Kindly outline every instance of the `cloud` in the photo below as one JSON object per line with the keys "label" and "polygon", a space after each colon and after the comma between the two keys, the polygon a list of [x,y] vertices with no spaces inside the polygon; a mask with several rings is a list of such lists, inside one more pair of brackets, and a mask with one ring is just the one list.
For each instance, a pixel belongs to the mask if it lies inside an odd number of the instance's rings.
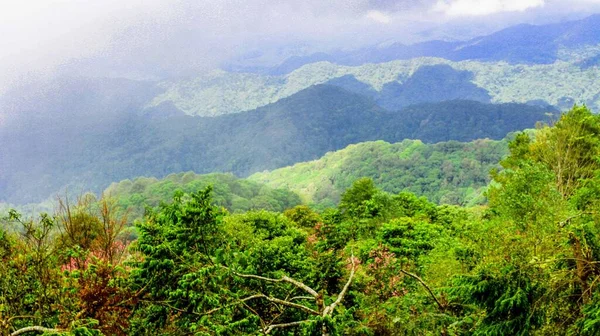
{"label": "cloud", "polygon": [[[516,23],[533,8],[544,12],[536,17],[545,17],[550,8],[561,14],[596,6],[600,0],[499,0],[212,0],[0,0],[0,93],[7,83],[28,76],[35,78],[44,74],[52,75],[57,73],[103,76],[121,76],[133,78],[159,78],[191,74],[213,68],[233,57],[250,53],[260,54],[271,48],[281,57],[340,48],[354,48],[390,40],[410,43],[417,38],[415,33],[433,28],[452,20],[459,22],[480,19],[476,26],[489,27],[492,22],[485,22],[485,15],[501,12],[520,12],[509,24]],[[504,19],[494,21],[494,29],[503,27]]]}
{"label": "cloud", "polygon": [[307,0],[303,1],[291,0],[109,0],[96,1],[75,0],[0,0],[0,93],[7,82],[18,80],[25,76],[35,77],[60,71],[70,73],[75,72],[100,76],[157,77],[186,74],[216,67],[224,60],[250,50],[263,48],[268,44],[282,44],[302,40],[336,47],[371,42],[375,37],[370,29],[375,29],[373,22],[389,23],[393,20],[387,13],[420,6],[420,2],[413,0]]}
{"label": "cloud", "polygon": [[433,11],[443,13],[449,16],[482,16],[505,12],[522,12],[529,9],[541,7],[545,5],[545,0],[440,0],[433,6]]}
{"label": "cloud", "polygon": [[371,10],[367,12],[366,17],[367,18],[376,22],[384,24],[389,24],[391,21],[391,17],[377,10]]}

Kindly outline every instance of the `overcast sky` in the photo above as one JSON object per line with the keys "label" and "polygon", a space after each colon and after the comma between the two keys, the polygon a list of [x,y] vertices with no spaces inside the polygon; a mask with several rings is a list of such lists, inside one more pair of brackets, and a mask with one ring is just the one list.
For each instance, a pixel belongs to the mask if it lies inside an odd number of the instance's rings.
{"label": "overcast sky", "polygon": [[256,50],[286,46],[288,51],[323,48],[354,48],[362,45],[389,40],[409,42],[418,40],[420,31],[438,32],[442,38],[444,29],[435,29],[443,24],[454,26],[467,25],[472,33],[484,32],[520,22],[543,23],[579,17],[600,11],[600,0],[322,0],[180,0],[168,1],[146,0],[0,0],[0,89],[15,79],[73,69],[87,69],[96,75],[140,77],[214,68],[225,60]]}

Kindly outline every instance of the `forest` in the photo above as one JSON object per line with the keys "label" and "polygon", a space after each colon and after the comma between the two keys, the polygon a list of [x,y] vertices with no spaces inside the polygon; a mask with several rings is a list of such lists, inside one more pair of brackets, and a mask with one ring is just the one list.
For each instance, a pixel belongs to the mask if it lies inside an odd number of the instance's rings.
{"label": "forest", "polygon": [[[554,108],[533,106],[520,103],[490,104],[466,100],[458,100],[412,105],[401,111],[388,111],[369,98],[336,86],[326,85],[313,86],[267,106],[255,110],[212,117],[194,117],[180,113],[172,115],[168,107],[156,108],[153,113],[136,109],[140,101],[139,84],[115,80],[97,82],[77,80],[47,94],[53,97],[43,113],[34,113],[36,106],[14,112],[21,118],[11,124],[0,125],[0,171],[0,201],[18,203],[39,202],[67,187],[71,190],[101,192],[112,182],[144,176],[164,177],[175,172],[193,171],[199,174],[227,172],[243,177],[268,169],[276,169],[300,162],[317,159],[329,151],[338,150],[355,143],[377,140],[394,142],[406,139],[419,139],[427,143],[452,140],[467,141],[484,138],[501,139],[511,132],[534,127],[536,122],[552,120],[558,112]],[[38,96],[26,100],[40,101]]]}
{"label": "forest", "polygon": [[[0,334],[14,336],[35,332],[51,335],[493,335],[597,335],[600,328],[600,117],[584,106],[576,106],[552,122],[538,123],[535,130],[511,135],[506,153],[495,147],[478,152],[478,143],[464,145],[471,157],[490,164],[490,177],[478,177],[478,183],[488,183],[480,201],[462,205],[441,204],[410,192],[410,188],[393,188],[360,174],[324,206],[312,206],[293,193],[222,174],[199,177],[192,173],[173,175],[160,182],[150,179],[120,182],[108,188],[121,191],[122,198],[85,194],[76,199],[60,197],[55,212],[32,217],[12,210],[0,216]],[[453,142],[420,150],[426,153],[452,151]],[[403,152],[420,142],[402,142],[399,148],[372,149]],[[379,141],[371,147],[386,147]]]}

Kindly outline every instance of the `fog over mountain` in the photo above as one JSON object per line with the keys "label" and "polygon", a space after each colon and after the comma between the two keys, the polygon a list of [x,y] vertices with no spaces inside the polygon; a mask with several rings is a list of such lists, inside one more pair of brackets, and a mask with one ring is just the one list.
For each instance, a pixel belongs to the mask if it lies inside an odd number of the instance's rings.
{"label": "fog over mountain", "polygon": [[205,1],[177,0],[173,1],[141,0],[126,1],[109,0],[92,3],[77,0],[25,1],[1,1],[0,6],[0,65],[0,89],[25,80],[37,80],[42,75],[56,74],[149,79],[183,76],[215,68],[232,60],[242,61],[252,56],[254,63],[276,64],[291,56],[338,49],[353,49],[373,44],[399,42],[408,43],[431,39],[467,39],[519,23],[549,23],[584,17],[598,11],[600,6],[599,0],[528,0],[524,1],[504,0],[361,0],[305,1],[245,0]]}
{"label": "fog over mountain", "polygon": [[[314,158],[353,143],[370,140],[400,141],[409,138],[432,142],[451,140],[468,141],[486,137],[498,138],[546,119],[544,112],[568,109],[575,103],[585,103],[594,109],[600,102],[597,86],[599,50],[600,0],[400,0],[307,0],[141,1],[24,0],[0,2],[0,78],[0,202],[37,200],[73,183],[97,192],[116,179],[147,175],[163,176],[191,169],[198,173],[221,171],[247,175],[260,170],[277,168]],[[275,148],[282,155],[256,155],[272,144],[268,137],[253,144],[263,134],[285,134],[290,145]],[[283,103],[285,112],[258,124],[252,117]],[[371,124],[355,118],[368,118],[370,110],[387,111]],[[349,103],[336,120],[330,106],[334,102]],[[348,136],[359,131],[346,125],[371,126],[359,137]],[[344,90],[340,91],[314,89],[316,84],[329,84]],[[439,135],[439,129],[461,129],[455,134]],[[449,122],[463,120],[465,124],[451,128]],[[293,128],[284,116],[295,116]],[[332,136],[330,147],[322,138]],[[395,130],[385,129],[384,125],[397,125]],[[320,119],[325,127],[310,123]],[[143,161],[151,155],[157,162]],[[492,133],[488,124],[499,126]],[[299,143],[315,145],[295,147]]]}

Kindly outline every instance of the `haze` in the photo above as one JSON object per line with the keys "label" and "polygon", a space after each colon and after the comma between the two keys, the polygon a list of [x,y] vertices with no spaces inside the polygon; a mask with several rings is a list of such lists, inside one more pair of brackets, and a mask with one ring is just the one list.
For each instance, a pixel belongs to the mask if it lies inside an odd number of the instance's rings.
{"label": "haze", "polygon": [[273,0],[179,1],[106,0],[93,2],[77,0],[32,0],[0,1],[0,91],[25,79],[33,80],[53,74],[156,79],[187,75],[216,68],[227,62],[260,51],[263,62],[276,64],[289,56],[342,48],[357,48],[361,46],[398,41],[408,43],[426,39],[465,39],[518,23],[545,23],[583,17],[599,10],[599,0],[556,1],[544,0],[394,0],[277,1]]}

